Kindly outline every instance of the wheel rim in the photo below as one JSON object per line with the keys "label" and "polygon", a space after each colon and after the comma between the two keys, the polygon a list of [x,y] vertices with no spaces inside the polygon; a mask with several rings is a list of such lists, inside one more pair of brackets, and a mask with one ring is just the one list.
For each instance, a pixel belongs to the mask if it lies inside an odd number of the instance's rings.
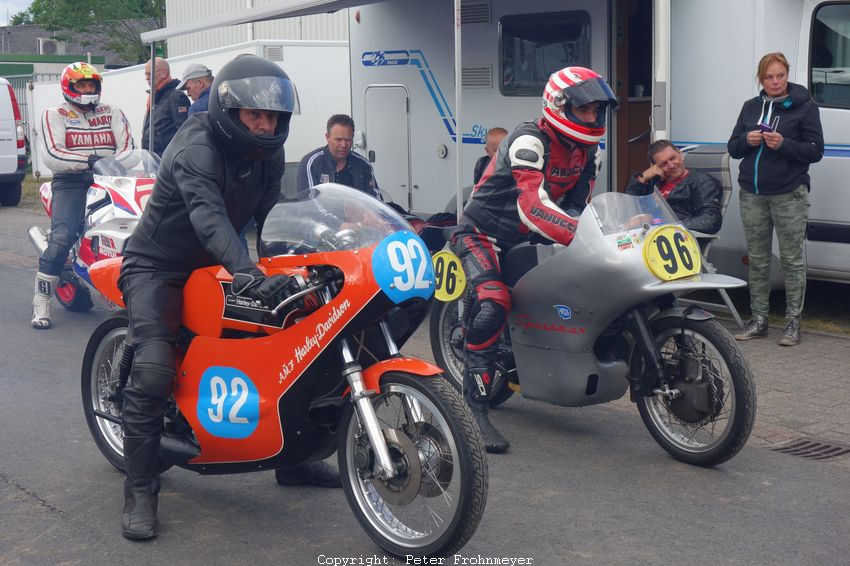
{"label": "wheel rim", "polygon": [[682,351],[700,361],[704,378],[707,382],[714,407],[704,418],[694,422],[688,422],[676,416],[669,399],[658,395],[640,398],[655,428],[667,441],[683,451],[695,454],[709,452],[724,442],[730,433],[736,416],[736,393],[728,365],[716,347],[702,335],[689,329],[685,329],[683,341],[681,328],[670,328],[658,336],[661,355],[665,360],[678,358]]}
{"label": "wheel rim", "polygon": [[[416,450],[417,466],[421,480],[416,496],[408,504],[401,506],[391,504],[381,496],[375,480],[362,478],[354,462],[357,437],[364,434],[355,411],[348,428],[346,443],[350,448],[346,455],[348,479],[358,506],[374,529],[393,544],[408,548],[421,548],[436,541],[451,528],[459,510],[461,481],[457,444],[444,417],[432,402],[416,389],[402,384],[389,384],[373,401],[378,419],[386,437],[388,429],[406,435]],[[418,409],[412,412],[404,407],[412,405]]]}
{"label": "wheel rim", "polygon": [[462,389],[463,381],[464,353],[464,338],[458,311],[459,300],[446,305],[441,311],[440,328],[441,341],[439,345],[443,359],[448,367],[444,368],[459,389]]}
{"label": "wheel rim", "polygon": [[74,299],[77,293],[77,288],[73,283],[69,282],[64,282],[56,287],[55,293],[58,300],[64,304],[70,304]]}
{"label": "wheel rim", "polygon": [[[113,368],[117,368],[121,358],[124,342],[127,332],[127,328],[122,326],[111,331],[101,340],[93,358],[92,373],[90,381],[92,406],[97,410],[121,418],[121,407],[108,399],[115,393],[118,382],[117,376],[113,376]],[[117,455],[123,456],[123,433],[121,425],[100,417],[94,416],[97,428],[101,437]]]}

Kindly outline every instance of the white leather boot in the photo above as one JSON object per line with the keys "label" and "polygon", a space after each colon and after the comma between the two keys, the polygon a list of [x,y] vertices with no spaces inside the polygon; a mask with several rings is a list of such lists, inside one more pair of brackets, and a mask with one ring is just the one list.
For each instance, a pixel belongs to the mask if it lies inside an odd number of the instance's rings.
{"label": "white leather boot", "polygon": [[50,304],[51,298],[59,281],[59,276],[48,275],[38,272],[35,279],[34,290],[32,327],[39,329],[45,329],[50,328],[51,324],[50,313]]}

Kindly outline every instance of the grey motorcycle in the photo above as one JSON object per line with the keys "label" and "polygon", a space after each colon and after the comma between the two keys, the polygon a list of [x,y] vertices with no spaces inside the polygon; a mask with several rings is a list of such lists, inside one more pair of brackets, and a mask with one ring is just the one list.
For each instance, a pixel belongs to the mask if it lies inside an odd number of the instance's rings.
{"label": "grey motorcycle", "polygon": [[[658,192],[640,197],[611,192],[596,196],[582,214],[571,246],[520,244],[501,257],[504,280],[511,288],[512,306],[501,340],[497,375],[491,395],[490,406],[502,404],[516,392],[527,398],[562,406],[577,407],[610,402],[628,392],[653,438],[674,458],[693,465],[712,466],[728,460],[740,451],[752,431],[756,409],[756,394],[752,372],[730,333],[707,312],[695,306],[685,308],[677,303],[676,296],[690,291],[744,286],[745,282],[725,275],[702,273],[698,242],[681,224]],[[453,253],[441,252],[434,257],[438,290],[452,289],[459,299],[434,303],[431,313],[430,333],[434,358],[458,388],[462,387],[465,330],[473,291],[456,292],[462,272]]]}

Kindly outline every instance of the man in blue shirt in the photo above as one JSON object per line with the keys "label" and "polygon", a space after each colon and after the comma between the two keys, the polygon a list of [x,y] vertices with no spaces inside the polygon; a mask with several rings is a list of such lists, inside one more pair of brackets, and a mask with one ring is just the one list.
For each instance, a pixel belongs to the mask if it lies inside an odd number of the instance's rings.
{"label": "man in blue shirt", "polygon": [[183,75],[182,81],[178,84],[177,89],[185,91],[193,101],[189,109],[188,114],[190,116],[198,112],[206,112],[208,109],[208,102],[210,90],[214,78],[210,69],[203,65],[198,63],[189,65]]}

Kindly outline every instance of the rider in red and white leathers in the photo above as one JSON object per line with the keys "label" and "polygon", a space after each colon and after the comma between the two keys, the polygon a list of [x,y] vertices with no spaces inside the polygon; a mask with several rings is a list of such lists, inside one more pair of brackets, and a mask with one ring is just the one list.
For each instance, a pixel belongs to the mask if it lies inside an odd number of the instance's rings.
{"label": "rider in red and white leathers", "polygon": [[43,157],[45,165],[53,171],[51,207],[51,226],[46,250],[39,259],[39,269],[35,281],[32,325],[36,328],[50,328],[50,300],[59,280],[59,276],[83,223],[87,190],[93,182],[91,167],[100,158],[133,149],[134,145],[127,120],[121,110],[116,107],[99,103],[101,88],[101,78],[96,69],[87,63],[79,62],[67,66],[61,75],[61,89],[66,102],[56,107],[46,110],[41,120],[42,136],[46,150]]}
{"label": "rider in red and white leathers", "polygon": [[543,116],[535,121],[521,124],[508,136],[503,139],[465,207],[462,218],[451,240],[452,249],[462,261],[467,278],[475,294],[466,335],[466,366],[464,378],[464,396],[477,420],[488,452],[505,452],[510,445],[490,423],[488,416],[488,399],[495,371],[501,332],[511,307],[510,293],[501,276],[500,255],[519,243],[531,240],[569,245],[577,228],[577,216],[590,200],[596,173],[595,160],[598,144],[605,133],[606,108],[616,106],[616,99],[605,81],[594,71],[581,67],[568,67],[550,76],[543,97]]}

